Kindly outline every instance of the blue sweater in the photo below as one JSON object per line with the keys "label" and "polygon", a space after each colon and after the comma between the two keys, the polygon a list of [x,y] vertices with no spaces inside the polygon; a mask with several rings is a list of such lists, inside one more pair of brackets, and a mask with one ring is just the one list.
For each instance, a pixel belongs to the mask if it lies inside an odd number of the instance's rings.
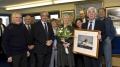
{"label": "blue sweater", "polygon": [[10,24],[7,28],[5,28],[2,41],[2,46],[5,53],[7,57],[14,56],[12,55],[17,55],[25,51],[27,51],[27,46],[25,36],[24,28],[22,24],[18,25],[14,24]]}

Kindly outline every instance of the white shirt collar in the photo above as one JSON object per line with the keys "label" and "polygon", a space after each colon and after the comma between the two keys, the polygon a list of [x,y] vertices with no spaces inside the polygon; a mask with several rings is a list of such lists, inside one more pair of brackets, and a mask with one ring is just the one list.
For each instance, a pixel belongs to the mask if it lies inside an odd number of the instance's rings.
{"label": "white shirt collar", "polygon": [[46,23],[48,22],[43,22],[41,19],[42,24]]}
{"label": "white shirt collar", "polygon": [[86,21],[85,17],[84,19],[83,17],[83,23],[87,22]]}
{"label": "white shirt collar", "polygon": [[89,24],[90,22],[95,23],[95,19],[91,21],[89,19]]}
{"label": "white shirt collar", "polygon": [[89,20],[87,29],[89,29],[90,24],[92,21],[92,30],[94,30],[95,23],[95,19],[91,21]]}
{"label": "white shirt collar", "polygon": [[[28,25],[26,23],[25,25],[28,30]],[[29,25],[30,27],[31,29],[31,25]]]}

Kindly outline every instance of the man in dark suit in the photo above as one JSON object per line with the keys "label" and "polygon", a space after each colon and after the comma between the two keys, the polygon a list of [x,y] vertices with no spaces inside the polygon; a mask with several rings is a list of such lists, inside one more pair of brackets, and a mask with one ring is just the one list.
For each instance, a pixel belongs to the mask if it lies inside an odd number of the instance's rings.
{"label": "man in dark suit", "polygon": [[34,27],[31,23],[31,16],[30,15],[26,15],[24,19],[25,23],[24,25],[25,29],[25,35],[28,47],[30,51],[30,67],[35,67],[36,60],[35,55],[35,53],[33,53],[34,43],[33,31]]}
{"label": "man in dark suit", "polygon": [[[106,37],[105,34],[105,27],[104,23],[100,22],[101,21],[95,20],[95,19],[97,12],[95,8],[93,7],[89,7],[87,11],[87,15],[89,19],[90,20],[82,25],[82,29],[95,30],[100,30],[100,33],[97,38],[101,41],[100,42],[104,41],[105,37]],[[99,60],[103,59],[102,58],[102,45],[101,43],[99,47],[98,58],[97,59],[95,58],[90,57],[86,56],[84,56],[84,59],[85,67],[100,67],[100,62],[103,62]]]}
{"label": "man in dark suit", "polygon": [[[2,18],[0,18],[0,57],[1,59],[5,59],[5,55],[3,51],[2,46],[1,46],[1,42],[2,42],[2,34],[3,34],[5,28],[5,25],[4,24],[2,24]],[[3,57],[1,57],[2,55]],[[3,58],[4,57],[4,58]]]}
{"label": "man in dark suit", "polygon": [[82,18],[83,23],[87,22],[88,21],[86,15],[85,9],[83,7],[81,10],[80,8],[79,15],[80,13],[80,18]]}
{"label": "man in dark suit", "polygon": [[53,30],[51,24],[47,22],[48,15],[49,15],[47,11],[42,11],[44,12],[41,12],[40,16],[41,14],[41,21],[40,21],[36,23],[35,22],[34,29],[34,36],[35,40],[34,47],[34,52],[36,53],[37,59],[37,67],[49,67],[51,56],[52,48],[52,44],[54,39],[54,35]]}

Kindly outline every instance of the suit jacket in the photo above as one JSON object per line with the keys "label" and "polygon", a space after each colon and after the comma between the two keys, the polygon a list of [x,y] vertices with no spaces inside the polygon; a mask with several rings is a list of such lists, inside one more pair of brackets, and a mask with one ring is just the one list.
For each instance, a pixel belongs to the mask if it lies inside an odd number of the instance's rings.
{"label": "suit jacket", "polygon": [[[6,26],[3,24],[2,25],[5,30],[5,28]],[[3,32],[4,34],[4,31]]]}
{"label": "suit jacket", "polygon": [[[2,34],[0,37],[0,50],[2,50],[1,44],[2,40]],[[2,25],[5,30],[5,25],[3,23]],[[4,32],[4,31],[3,30],[3,32]]]}
{"label": "suit jacket", "polygon": [[[104,41],[106,37],[105,28],[105,24],[102,22],[98,20],[95,20],[94,30],[100,30],[101,32],[102,41]],[[88,22],[82,24],[82,29],[87,29],[88,25]]]}
{"label": "suit jacket", "polygon": [[27,45],[34,45],[34,39],[33,35],[34,29],[34,25],[30,25],[31,29],[30,30],[32,31],[29,32],[26,26],[24,25],[26,24],[23,25],[25,29],[25,34]]}
{"label": "suit jacket", "polygon": [[44,29],[44,26],[43,26],[41,21],[40,21],[36,23],[35,22],[34,31],[34,36],[35,40],[34,45],[35,43],[34,49],[35,54],[36,53],[45,54],[53,52],[52,51],[52,44],[51,46],[47,46],[46,43],[47,40],[52,40],[53,42],[54,38],[54,33],[53,32],[52,25],[51,24],[47,22],[48,32],[48,37],[47,39],[46,33]]}

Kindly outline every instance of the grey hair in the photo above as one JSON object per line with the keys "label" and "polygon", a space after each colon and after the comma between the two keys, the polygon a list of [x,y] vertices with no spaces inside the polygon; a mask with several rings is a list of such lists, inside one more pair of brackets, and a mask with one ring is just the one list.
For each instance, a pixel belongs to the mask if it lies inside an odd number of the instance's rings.
{"label": "grey hair", "polygon": [[19,12],[14,12],[15,13],[12,13],[11,18],[12,24],[13,22],[13,18],[16,17],[14,16],[18,14],[21,15],[22,18],[22,14]]}
{"label": "grey hair", "polygon": [[95,7],[90,7],[87,9],[87,13],[92,9],[94,9],[96,14],[97,14],[97,11]]}
{"label": "grey hair", "polygon": [[48,17],[49,15],[50,14],[46,11],[42,11],[40,14],[40,17],[43,13],[47,13]]}

